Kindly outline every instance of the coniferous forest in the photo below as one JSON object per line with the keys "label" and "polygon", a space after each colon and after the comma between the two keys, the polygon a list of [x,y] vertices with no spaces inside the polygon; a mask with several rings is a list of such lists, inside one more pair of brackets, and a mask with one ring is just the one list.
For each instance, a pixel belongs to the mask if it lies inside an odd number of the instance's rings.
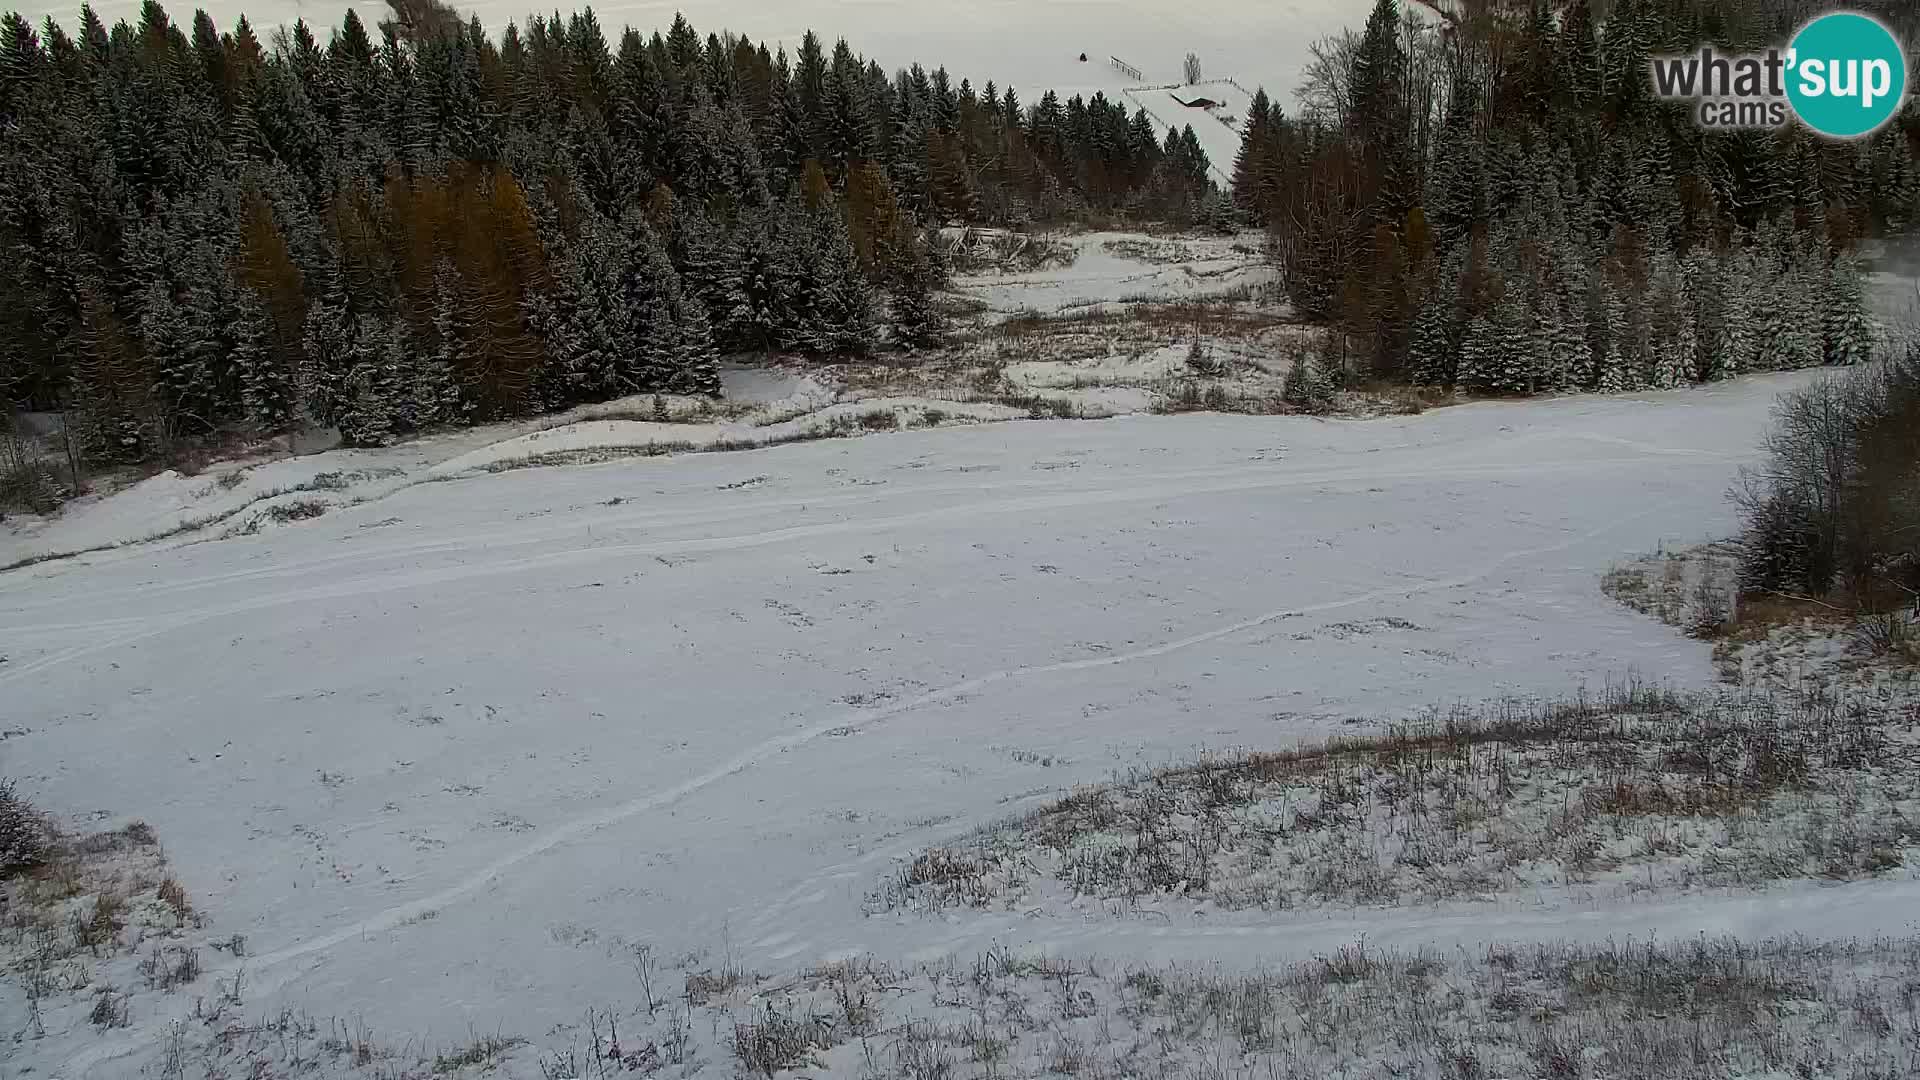
{"label": "coniferous forest", "polygon": [[[1252,111],[1234,173],[1234,202],[1272,232],[1289,299],[1302,311],[1333,324],[1330,375],[1363,374],[1482,393],[1663,388],[1747,372],[1860,361],[1875,344],[1855,257],[1861,239],[1906,228],[1920,209],[1920,114],[1912,107],[1871,138],[1829,141],[1799,128],[1708,133],[1685,106],[1656,99],[1648,73],[1649,56],[1689,52],[1707,41],[1733,53],[1783,47],[1804,22],[1829,6],[1797,0],[1613,0],[1594,0],[1427,3],[1423,31],[1390,0],[1378,0],[1363,30],[1319,44],[1300,94],[1302,114],[1291,118],[1263,96]],[[1920,16],[1905,0],[1855,5],[1875,12],[1914,48]]]}
{"label": "coniferous forest", "polygon": [[590,10],[508,26],[497,36],[433,0],[400,0],[377,29],[348,12],[324,42],[303,22],[264,41],[245,19],[223,31],[200,12],[184,27],[149,0],[137,25],[106,26],[86,7],[74,31],[9,15],[0,38],[0,336],[6,392],[18,407],[71,410],[95,460],[139,460],[224,429],[278,430],[305,415],[367,445],[430,426],[517,416],[638,392],[713,392],[721,353],[768,348],[824,355],[927,343],[937,326],[931,295],[943,272],[920,230],[938,221],[1054,222],[1089,209],[1186,220],[1209,198],[1226,212],[1193,133],[1165,133],[1106,99],[1022,103],[1017,91],[917,67],[895,73],[808,34],[795,56],[675,21],[663,35],[627,29],[612,42]]}
{"label": "coniferous forest", "polygon": [[1496,0],[1414,17],[1381,0],[1362,30],[1319,44],[1294,113],[1259,95],[1227,193],[1214,188],[1200,143],[1100,95],[1064,101],[918,66],[896,71],[808,33],[795,54],[676,19],[666,30],[608,32],[588,10],[489,29],[434,0],[390,0],[391,16],[371,28],[349,10],[336,28],[217,26],[202,12],[183,25],[150,0],[136,22],[108,27],[86,6],[71,26],[8,15],[0,32],[0,385],[14,408],[65,411],[93,461],[143,461],[222,432],[272,432],[306,420],[336,426],[350,443],[375,444],[434,426],[522,416],[638,392],[712,393],[720,355],[765,350],[825,355],[931,344],[941,321],[932,295],[946,273],[929,231],[947,222],[1046,227],[1093,220],[1267,228],[1290,303],[1329,326],[1322,377],[1411,381],[1485,393],[1661,387],[1749,371],[1864,359],[1874,345],[1853,254],[1862,238],[1905,227],[1920,197],[1913,115],[1860,142],[1827,142],[1797,131],[1708,134],[1649,93],[1645,57],[1707,41],[1758,48],[1785,40],[1810,5],[1748,0],[1616,0],[1603,17],[1585,0]]}

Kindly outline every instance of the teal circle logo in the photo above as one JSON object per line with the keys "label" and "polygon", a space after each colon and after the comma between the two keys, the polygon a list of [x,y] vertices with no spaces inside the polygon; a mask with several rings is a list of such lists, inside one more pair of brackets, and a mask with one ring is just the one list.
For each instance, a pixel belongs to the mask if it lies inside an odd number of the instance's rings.
{"label": "teal circle logo", "polygon": [[1870,134],[1885,124],[1900,107],[1907,91],[1908,63],[1897,38],[1875,18],[1845,11],[1818,17],[1801,29],[1791,42],[1786,93],[1797,116],[1815,131],[1834,138],[1853,138]]}

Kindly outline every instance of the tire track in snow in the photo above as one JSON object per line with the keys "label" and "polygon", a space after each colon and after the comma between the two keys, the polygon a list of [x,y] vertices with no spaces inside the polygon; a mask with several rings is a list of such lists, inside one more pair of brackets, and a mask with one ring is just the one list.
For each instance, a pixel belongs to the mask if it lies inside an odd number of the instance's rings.
{"label": "tire track in snow", "polygon": [[[1571,549],[1687,500],[1676,498],[1553,544],[1507,552],[1468,573],[1378,589],[1346,598],[1271,611],[1222,626],[1126,652],[1006,669],[967,679],[877,708],[850,711],[792,733],[763,741],[682,782],[584,816],[553,829],[490,862],[451,885],[433,893],[362,918],[318,937],[206,971],[206,977],[217,980],[245,967],[255,993],[272,992],[298,976],[296,972],[261,981],[263,973],[371,935],[392,931],[429,911],[437,911],[481,891],[520,864],[652,810],[656,810],[833,733],[868,729],[899,715],[1005,683],[1047,675],[1131,664],[1216,641],[1277,621],[1369,603],[1391,597],[1408,597],[1467,585],[1493,575],[1510,563]],[[55,1074],[73,1080],[102,1063],[134,1052],[163,1025],[158,1015],[139,1030],[107,1044],[99,1044],[68,1060]]]}

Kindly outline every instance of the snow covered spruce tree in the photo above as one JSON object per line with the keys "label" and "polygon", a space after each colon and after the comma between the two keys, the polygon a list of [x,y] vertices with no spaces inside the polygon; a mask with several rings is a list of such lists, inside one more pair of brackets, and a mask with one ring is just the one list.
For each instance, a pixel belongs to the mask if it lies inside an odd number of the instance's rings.
{"label": "snow covered spruce tree", "polygon": [[1423,300],[1412,325],[1406,369],[1408,377],[1415,385],[1451,387],[1455,379],[1459,357],[1459,335],[1452,296],[1434,288]]}
{"label": "snow covered spruce tree", "polygon": [[1866,362],[1874,356],[1877,332],[1864,300],[1860,272],[1852,257],[1844,256],[1835,260],[1826,277],[1826,286],[1821,295],[1824,359],[1827,364],[1854,365]]}
{"label": "snow covered spruce tree", "polygon": [[826,213],[817,220],[815,239],[820,258],[811,276],[815,287],[813,302],[807,306],[806,321],[796,337],[806,350],[826,354],[858,354],[871,346],[874,328],[871,286],[858,264],[844,223],[838,214]]}
{"label": "snow covered spruce tree", "polygon": [[1295,410],[1310,414],[1322,414],[1332,409],[1337,386],[1329,373],[1323,356],[1314,349],[1303,349],[1295,353],[1283,382],[1282,399]]}
{"label": "snow covered spruce tree", "polygon": [[44,863],[53,853],[55,836],[49,822],[25,797],[19,794],[14,779],[0,779],[0,880],[29,870]]}
{"label": "snow covered spruce tree", "polygon": [[893,290],[889,308],[890,328],[894,344],[909,350],[929,347],[938,343],[945,329],[945,321],[936,304],[935,289],[938,283],[936,270],[922,243],[916,240],[912,245]]}
{"label": "snow covered spruce tree", "polygon": [[259,429],[269,431],[283,429],[293,420],[296,405],[293,373],[273,344],[274,326],[265,306],[251,290],[242,289],[236,303],[232,362],[241,387],[242,400],[247,420]]}

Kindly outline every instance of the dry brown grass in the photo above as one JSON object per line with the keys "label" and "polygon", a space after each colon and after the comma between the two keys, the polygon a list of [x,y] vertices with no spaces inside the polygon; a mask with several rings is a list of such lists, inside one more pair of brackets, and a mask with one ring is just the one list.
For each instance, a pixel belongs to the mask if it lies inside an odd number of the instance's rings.
{"label": "dry brown grass", "polygon": [[182,927],[197,922],[197,915],[187,896],[184,888],[175,878],[168,876],[157,887],[157,896],[173,913]]}
{"label": "dry brown grass", "polygon": [[167,872],[165,859],[153,830],[140,821],[83,837],[54,836],[47,858],[28,872],[0,882],[0,983],[0,1007],[18,990],[27,1003],[29,1030],[37,1031],[51,1022],[88,1022],[101,1027],[126,1026],[130,1000],[109,984],[134,979],[152,989],[171,989],[197,980],[200,968],[198,953],[183,942],[181,931],[191,917],[183,889]]}
{"label": "dry brown grass", "polygon": [[117,888],[109,885],[102,888],[96,895],[92,905],[84,915],[79,911],[73,912],[71,933],[76,946],[87,950],[95,956],[101,956],[103,949],[109,953],[119,945],[119,935],[126,925],[126,903]]}
{"label": "dry brown grass", "polygon": [[687,973],[684,985],[684,995],[687,1002],[694,1006],[704,1005],[726,996],[738,989],[759,982],[759,977],[729,962],[717,970],[703,970]]}

